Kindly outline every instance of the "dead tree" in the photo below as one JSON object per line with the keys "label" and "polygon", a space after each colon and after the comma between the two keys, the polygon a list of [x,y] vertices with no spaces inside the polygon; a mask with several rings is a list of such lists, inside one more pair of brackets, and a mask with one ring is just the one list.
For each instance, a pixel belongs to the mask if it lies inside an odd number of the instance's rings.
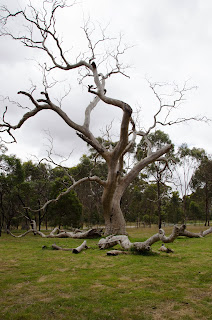
{"label": "dead tree", "polygon": [[[184,87],[180,89],[175,88],[174,94],[168,102],[161,99],[158,93],[156,84],[150,85],[157,100],[158,109],[153,117],[153,123],[146,131],[142,131],[137,128],[132,117],[133,110],[131,106],[125,102],[107,94],[106,85],[109,78],[117,74],[126,75],[121,59],[128,47],[122,45],[121,39],[117,39],[117,45],[111,50],[111,39],[105,35],[105,30],[101,30],[102,35],[96,42],[92,40],[92,31],[89,27],[89,23],[84,25],[84,31],[89,51],[75,58],[65,51],[57,33],[57,22],[56,15],[59,10],[69,10],[66,0],[52,1],[43,1],[40,9],[38,10],[30,4],[23,10],[12,12],[6,7],[2,7],[1,14],[1,36],[11,36],[13,40],[20,41],[24,46],[42,51],[51,61],[51,65],[45,64],[43,87],[40,98],[35,97],[36,92],[35,88],[29,92],[21,90],[17,93],[26,99],[27,107],[32,106],[30,110],[23,115],[16,124],[11,124],[7,118],[7,107],[2,116],[3,121],[0,125],[1,132],[6,132],[15,141],[14,131],[22,127],[24,123],[44,110],[50,110],[56,113],[71,129],[75,130],[79,138],[92,147],[101,158],[106,162],[108,170],[107,179],[103,180],[97,176],[89,176],[77,181],[72,180],[69,188],[55,199],[48,201],[41,209],[45,209],[48,204],[56,201],[63,195],[79,184],[88,181],[94,182],[103,187],[102,202],[105,225],[105,234],[126,234],[126,223],[120,205],[121,198],[126,189],[144,167],[153,162],[161,159],[166,160],[164,156],[170,149],[172,145],[167,145],[160,149],[154,151],[148,139],[148,134],[160,124],[165,125],[182,122],[187,119],[169,120],[171,110],[176,108],[183,98],[188,88]],[[66,73],[78,69],[81,75],[81,82],[89,79],[88,92],[93,98],[89,104],[85,107],[84,120],[83,124],[76,123],[62,108],[62,102],[57,104],[53,100],[47,80],[46,74],[57,69]],[[99,142],[90,130],[91,114],[100,101],[109,106],[111,111],[118,108],[122,113],[118,142],[109,150],[104,144]],[[134,145],[138,136],[144,137],[148,147],[148,155],[139,161],[129,170],[125,173],[124,164],[125,158]],[[22,19],[25,30],[21,35],[21,30],[9,30],[9,20]],[[107,53],[98,51],[101,44],[109,41]],[[160,115],[166,113],[165,122],[161,122]],[[144,126],[140,123],[139,128]],[[70,47],[75,44],[70,43]]]}

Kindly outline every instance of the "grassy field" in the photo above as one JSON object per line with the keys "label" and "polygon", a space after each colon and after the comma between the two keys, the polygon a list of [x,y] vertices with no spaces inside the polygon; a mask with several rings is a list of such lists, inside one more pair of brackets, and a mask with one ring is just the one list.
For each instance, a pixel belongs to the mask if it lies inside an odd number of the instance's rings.
{"label": "grassy field", "polygon": [[[67,251],[55,251],[50,249],[53,243],[66,247],[77,247],[83,240],[65,239],[45,239],[31,234],[19,239],[3,234],[0,240],[0,320],[21,320],[55,319],[78,320],[98,320],[115,319],[119,320],[142,319],[148,320],[153,319],[212,319],[212,234],[200,239],[178,238],[174,243],[169,245],[175,252],[171,254],[149,255],[144,256],[131,254],[112,257],[106,255],[106,251],[100,251],[97,247],[98,240],[87,240],[90,249],[76,255]],[[129,234],[132,241],[142,241],[158,231],[155,227],[142,229],[129,229]],[[157,243],[153,247],[154,252],[160,247],[161,243]],[[49,249],[42,250],[42,245],[46,245]],[[165,228],[167,234],[172,230]],[[191,228],[188,230],[195,230],[195,227]],[[201,227],[196,227],[199,231]]]}

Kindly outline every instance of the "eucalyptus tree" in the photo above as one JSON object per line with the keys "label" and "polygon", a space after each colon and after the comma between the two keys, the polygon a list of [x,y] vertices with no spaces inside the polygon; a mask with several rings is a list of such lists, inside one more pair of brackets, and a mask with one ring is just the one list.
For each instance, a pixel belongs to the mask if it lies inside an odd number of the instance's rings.
{"label": "eucalyptus tree", "polygon": [[[19,198],[22,204],[26,211],[26,216],[37,220],[39,231],[41,228],[41,224],[46,217],[47,213],[47,209],[43,212],[39,209],[50,197],[52,179],[51,178],[51,168],[48,164],[44,163],[40,163],[36,164],[31,161],[28,161],[23,163],[24,178],[24,182],[20,185],[19,192]],[[38,211],[34,213],[30,212],[29,208],[38,208]]]}
{"label": "eucalyptus tree", "polygon": [[[54,112],[72,129],[76,131],[77,135],[97,152],[99,156],[107,163],[107,178],[103,179],[96,175],[84,177],[77,181],[73,178],[71,185],[55,199],[49,200],[41,209],[45,209],[48,204],[57,200],[76,186],[85,181],[95,182],[103,188],[102,202],[106,234],[124,234],[126,223],[120,205],[122,195],[127,188],[138,175],[141,170],[154,161],[159,161],[161,156],[165,155],[172,147],[169,143],[153,151],[149,142],[147,155],[139,160],[130,170],[124,172],[124,160],[134,144],[137,137],[144,137],[148,142],[148,135],[159,124],[168,125],[186,120],[180,119],[174,121],[169,118],[172,109],[174,110],[182,99],[188,88],[184,86],[180,88],[175,87],[173,95],[164,101],[164,96],[160,96],[157,90],[162,87],[155,84],[149,84],[155,96],[157,109],[153,117],[152,125],[145,130],[140,130],[145,124],[137,125],[133,119],[133,109],[129,104],[117,98],[109,95],[107,89],[107,84],[110,78],[117,75],[126,76],[126,68],[121,60],[128,47],[122,44],[121,38],[117,39],[116,45],[112,45],[113,39],[105,34],[105,29],[101,28],[99,37],[93,41],[93,32],[95,28],[87,22],[83,28],[88,50],[73,57],[66,47],[74,47],[74,42],[67,45],[62,42],[57,30],[57,15],[60,10],[71,11],[72,7],[67,4],[65,0],[44,0],[38,9],[30,2],[24,10],[12,11],[5,6],[1,9],[1,36],[10,36],[14,40],[19,41],[25,46],[37,50],[41,50],[47,59],[43,69],[44,73],[43,89],[39,98],[36,97],[37,93],[35,87],[30,91],[19,90],[18,95],[26,98],[25,104],[30,110],[24,114],[15,124],[11,124],[7,116],[7,107],[2,115],[1,132],[7,132],[15,142],[15,137],[13,131],[19,129],[30,119],[44,110],[49,110]],[[67,113],[63,109],[63,99],[54,100],[51,93],[51,86],[48,82],[47,73],[57,71],[74,74],[74,70],[79,70],[80,83],[88,83],[88,94],[93,97],[89,104],[84,107],[84,120],[82,124],[77,123],[72,117],[74,105]],[[105,144],[97,139],[91,129],[91,115],[99,103],[110,106],[110,112],[119,109],[121,114],[118,142],[113,146],[108,148]],[[24,31],[17,26],[15,30],[10,30],[10,23],[12,21],[23,21]],[[166,114],[164,122],[159,117]],[[70,97],[67,91],[66,98]]]}
{"label": "eucalyptus tree", "polygon": [[[174,147],[168,135],[159,129],[154,132],[148,135],[148,143],[152,143],[151,144],[153,148],[158,149],[163,147],[168,144],[172,146],[164,159],[161,158],[161,161],[156,161],[147,166],[146,169],[148,180],[156,184],[156,193],[157,191],[156,200],[157,205],[158,225],[159,229],[161,228],[162,220],[162,204],[163,198],[166,194],[168,190],[166,183],[171,182],[172,174],[171,167],[175,164],[177,160],[174,154]],[[147,155],[148,145],[144,138],[143,138],[138,145],[137,148],[136,156],[139,161],[142,158]]]}
{"label": "eucalyptus tree", "polygon": [[197,191],[198,189],[203,191],[203,195],[205,206],[205,226],[208,225],[209,227],[210,216],[210,212],[212,196],[212,160],[205,156],[198,167],[195,171],[192,177],[191,182],[191,186],[193,190]]}
{"label": "eucalyptus tree", "polygon": [[[101,199],[103,188],[100,184],[94,184],[89,181],[82,183],[75,188],[79,199],[82,204],[82,210],[83,222],[88,226],[96,225],[100,224],[104,224],[104,221],[102,217],[103,211],[102,213]],[[81,179],[86,176],[88,177],[91,176],[96,175],[103,179],[107,179],[107,167],[105,163],[100,159],[96,159],[96,155],[92,152],[95,150],[91,150],[88,156],[84,155],[80,158],[80,162],[75,166],[69,169],[69,172],[74,179],[77,180]]]}
{"label": "eucalyptus tree", "polygon": [[177,224],[183,221],[183,213],[181,203],[181,199],[179,196],[179,192],[177,191],[173,191],[170,198],[167,202],[165,206],[166,216],[166,220],[171,223]]}
{"label": "eucalyptus tree", "polygon": [[205,151],[204,149],[198,148],[189,148],[187,144],[184,143],[178,148],[177,155],[180,161],[178,162],[174,168],[174,169],[176,176],[176,184],[180,192],[180,196],[182,197],[182,201],[184,218],[185,222],[187,220],[188,212],[189,208],[188,197],[191,193],[191,182],[192,176],[195,171],[201,162],[205,157],[206,156]]}
{"label": "eucalyptus tree", "polygon": [[[82,218],[82,206],[74,190],[71,191],[58,200],[56,204],[49,206],[48,211],[48,220],[49,224],[53,226],[66,227],[80,228],[83,223]],[[52,181],[51,186],[51,198],[57,197],[58,194],[63,191],[65,186],[64,181],[64,176],[61,178],[56,178]]]}
{"label": "eucalyptus tree", "polygon": [[0,234],[3,227],[8,228],[11,224],[13,219],[17,217],[22,207],[22,206],[18,198],[19,189],[21,184],[24,180],[24,174],[20,159],[19,159],[14,156],[10,156],[3,154],[0,157]]}

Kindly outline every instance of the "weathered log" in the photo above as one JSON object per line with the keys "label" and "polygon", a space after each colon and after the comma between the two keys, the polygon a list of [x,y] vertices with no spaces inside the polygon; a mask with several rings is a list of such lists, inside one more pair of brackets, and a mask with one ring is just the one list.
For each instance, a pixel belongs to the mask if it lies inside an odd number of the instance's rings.
{"label": "weathered log", "polygon": [[150,251],[151,247],[154,243],[158,241],[162,241],[166,243],[171,242],[172,242],[178,237],[179,233],[179,228],[176,226],[174,226],[173,230],[169,237],[166,237],[163,229],[160,229],[159,232],[143,242],[137,242],[131,243],[129,239],[126,235],[113,236],[109,236],[104,239],[100,239],[98,245],[100,249],[106,249],[114,246],[118,244],[120,244],[121,247],[126,250],[132,249],[141,252]]}
{"label": "weathered log", "polygon": [[35,230],[31,229],[22,234],[17,236],[11,233],[12,232],[8,229],[7,228],[7,233],[16,238],[20,238],[28,234],[29,233],[34,231]]}
{"label": "weathered log", "polygon": [[126,235],[119,235],[117,236],[111,235],[103,239],[100,239],[98,245],[100,249],[107,249],[111,247],[113,247],[118,244],[120,244],[123,249],[127,250],[131,248],[132,244],[129,239]]}
{"label": "weathered log", "polygon": [[212,233],[212,227],[210,227],[210,228],[202,232],[202,236],[204,237],[209,234]]}
{"label": "weathered log", "polygon": [[76,248],[73,249],[73,253],[78,254],[79,253],[84,249],[88,249],[88,247],[86,241],[86,239],[81,245]]}
{"label": "weathered log", "polygon": [[80,239],[97,238],[101,237],[102,233],[102,229],[92,229],[85,231],[81,231],[77,230],[77,232],[68,232],[66,231],[60,232],[59,228],[56,227],[47,235],[42,232],[35,229],[31,229],[26,232],[22,234],[17,236],[11,233],[9,229],[8,232],[8,233],[14,237],[16,238],[20,238],[31,232],[35,233],[39,235],[44,238],[73,238]]}
{"label": "weathered log", "polygon": [[179,235],[181,236],[185,236],[191,238],[200,238],[204,237],[209,234],[212,233],[212,227],[209,228],[209,229],[202,231],[201,231],[198,233],[191,232],[187,230],[186,231],[186,226],[184,223],[179,229]]}
{"label": "weathered log", "polygon": [[55,245],[57,244],[52,244],[52,249],[55,250],[69,251],[73,251],[73,249],[71,248],[63,248],[59,246]]}
{"label": "weathered log", "polygon": [[100,249],[105,249],[110,248],[118,244],[124,249],[127,250],[131,249],[140,252],[144,252],[149,251],[151,250],[151,246],[156,242],[161,241],[165,243],[170,243],[174,241],[178,236],[195,237],[200,238],[198,237],[203,237],[207,235],[212,232],[212,227],[202,232],[198,233],[193,233],[186,230],[186,226],[182,225],[181,227],[174,226],[172,232],[169,236],[165,236],[165,231],[161,228],[158,233],[150,237],[150,238],[143,242],[137,242],[131,243],[129,239],[126,235],[113,236],[109,236],[104,239],[100,239],[98,245]]}
{"label": "weathered log", "polygon": [[158,250],[162,252],[170,253],[174,253],[174,251],[172,249],[168,248],[163,244],[162,244],[160,248]]}
{"label": "weathered log", "polygon": [[119,250],[111,250],[107,252],[107,255],[110,256],[116,256],[122,254],[128,254],[128,252]]}
{"label": "weathered log", "polygon": [[59,246],[55,244],[52,245],[52,249],[55,250],[69,251],[73,251],[71,252],[76,254],[80,253],[83,249],[88,249],[88,248],[87,244],[86,239],[81,245],[76,248],[64,248]]}
{"label": "weathered log", "polygon": [[179,229],[179,235],[181,236],[185,236],[191,238],[199,238],[203,237],[203,231],[201,231],[198,233],[194,233],[186,230],[186,226],[184,223]]}

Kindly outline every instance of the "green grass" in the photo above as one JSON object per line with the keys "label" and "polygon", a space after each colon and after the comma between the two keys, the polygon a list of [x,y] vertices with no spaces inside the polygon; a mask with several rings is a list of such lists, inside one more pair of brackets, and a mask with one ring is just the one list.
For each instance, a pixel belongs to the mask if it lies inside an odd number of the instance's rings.
{"label": "green grass", "polygon": [[[162,253],[158,255],[137,255],[131,254],[112,257],[106,255],[106,251],[99,250],[96,245],[99,240],[87,240],[90,249],[75,255],[67,251],[42,250],[42,246],[46,245],[49,249],[53,243],[66,247],[77,247],[83,240],[67,239],[45,239],[30,234],[23,238],[16,239],[4,233],[0,239],[0,320],[33,320],[48,319],[98,320],[115,319],[119,320],[142,319],[148,320],[153,319],[212,319],[212,234],[202,239],[179,238],[172,244],[167,245],[175,251],[171,254]],[[132,241],[140,241],[155,233],[156,229],[152,227],[143,229],[129,229],[129,234]],[[155,251],[160,247],[161,243],[157,243],[152,247]],[[166,229],[168,235],[171,229]]]}

